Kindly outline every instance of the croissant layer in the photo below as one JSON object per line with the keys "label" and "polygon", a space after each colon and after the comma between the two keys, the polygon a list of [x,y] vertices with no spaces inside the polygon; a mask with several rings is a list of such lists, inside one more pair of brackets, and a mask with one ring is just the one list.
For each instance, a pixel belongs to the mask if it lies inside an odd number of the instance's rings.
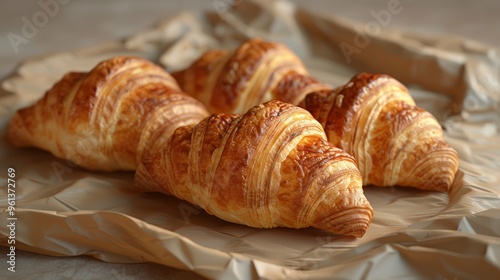
{"label": "croissant layer", "polygon": [[161,143],[153,143],[152,148],[146,152],[136,171],[135,185],[144,191],[158,191],[173,195],[201,207],[211,214],[228,221],[260,228],[285,227],[297,228],[314,227],[337,233],[360,237],[365,233],[372,219],[373,211],[363,192],[360,174],[353,157],[328,143],[322,127],[307,111],[287,103],[273,101],[253,107],[245,115],[227,114],[213,114],[196,125],[179,127],[170,138],[157,138]]}

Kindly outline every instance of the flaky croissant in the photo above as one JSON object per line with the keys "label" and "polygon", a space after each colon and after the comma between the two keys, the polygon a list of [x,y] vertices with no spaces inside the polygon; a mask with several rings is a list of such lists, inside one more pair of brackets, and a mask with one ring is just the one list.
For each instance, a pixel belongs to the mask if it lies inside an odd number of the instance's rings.
{"label": "flaky croissant", "polygon": [[285,227],[295,228],[314,227],[336,233],[362,237],[371,222],[373,210],[363,193],[361,177],[353,157],[328,143],[322,127],[306,110],[281,101],[272,101],[253,107],[245,115],[227,114],[214,114],[197,124],[178,128],[171,137],[157,137],[146,152],[136,171],[135,185],[142,190],[167,193],[202,207],[209,213],[228,221],[260,228]]}
{"label": "flaky croissant", "polygon": [[296,105],[309,93],[325,89],[330,89],[331,87],[321,83],[311,77],[300,59],[289,49],[284,45],[273,42],[269,42],[256,38],[247,41],[234,51],[220,50],[212,50],[205,53],[188,68],[171,74],[178,82],[182,89],[206,105],[212,113],[233,113],[242,114],[253,106],[275,99]]}
{"label": "flaky croissant", "polygon": [[309,111],[323,126],[330,142],[344,150],[355,157],[363,177],[364,184],[371,184],[379,186],[410,186],[425,190],[447,191],[452,184],[458,168],[458,153],[443,140],[443,131],[437,120],[428,112],[421,108],[417,107],[406,87],[394,79],[386,75],[377,75],[362,73],[352,78],[345,86],[333,90],[310,93],[299,105]]}
{"label": "flaky croissant", "polygon": [[418,107],[405,87],[393,78],[383,75],[361,74],[355,77],[345,86],[335,89],[310,77],[298,57],[282,44],[255,39],[244,42],[235,52],[221,51],[208,51],[188,68],[173,74],[179,83],[182,89],[207,105],[212,112],[241,112],[260,102],[276,99],[305,107],[323,126],[330,142],[345,150],[357,159],[363,178],[363,185],[392,186],[397,185],[413,187],[426,190],[447,191],[452,184],[458,167],[458,155],[443,139],[443,131],[436,119],[429,113]]}
{"label": "flaky croissant", "polygon": [[105,171],[120,170],[135,170],[138,159],[149,145],[149,140],[157,134],[170,135],[179,126],[195,124],[209,114],[201,103],[181,92],[175,80],[161,68],[144,59],[132,57],[115,57],[100,63],[88,73],[69,72],[59,81],[34,105],[17,111],[8,127],[8,139],[17,147],[32,146],[49,151],[56,156],[73,162],[88,169]]}

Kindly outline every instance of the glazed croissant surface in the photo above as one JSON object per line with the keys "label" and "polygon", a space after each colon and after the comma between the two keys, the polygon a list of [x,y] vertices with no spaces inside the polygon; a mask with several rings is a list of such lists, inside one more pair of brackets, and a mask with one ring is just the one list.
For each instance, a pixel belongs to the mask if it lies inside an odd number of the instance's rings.
{"label": "glazed croissant surface", "polygon": [[207,105],[212,112],[241,112],[261,102],[275,99],[301,106],[310,112],[323,126],[330,142],[345,150],[356,158],[363,178],[363,185],[390,186],[398,185],[427,190],[447,191],[451,186],[458,168],[458,154],[444,141],[442,128],[434,117],[426,111],[416,106],[407,88],[390,76],[362,73],[356,76],[344,86],[337,88],[321,83],[310,76],[298,57],[284,45],[274,42],[268,42],[255,38],[247,41],[234,51],[210,51],[203,55],[188,68],[173,74],[182,89]]}
{"label": "glazed croissant surface", "polygon": [[163,192],[200,206],[209,213],[228,221],[259,228],[288,227],[294,228],[313,227],[336,233],[361,237],[367,229],[373,216],[373,210],[363,193],[361,176],[353,157],[329,143],[322,127],[306,110],[281,101],[273,101],[253,107],[243,115],[216,113],[197,124],[178,128],[171,137],[158,137],[152,143],[139,164],[135,177],[135,185],[144,191]]}
{"label": "glazed croissant surface", "polygon": [[9,125],[7,134],[10,142],[19,147],[30,146],[47,150],[56,156],[73,162],[88,169],[105,171],[120,170],[135,170],[138,159],[149,145],[149,141],[158,134],[166,135],[171,134],[179,126],[196,124],[209,114],[201,103],[181,92],[175,80],[160,67],[144,59],[133,57],[115,57],[100,63],[87,73],[70,72],[59,81],[34,105],[17,111]]}

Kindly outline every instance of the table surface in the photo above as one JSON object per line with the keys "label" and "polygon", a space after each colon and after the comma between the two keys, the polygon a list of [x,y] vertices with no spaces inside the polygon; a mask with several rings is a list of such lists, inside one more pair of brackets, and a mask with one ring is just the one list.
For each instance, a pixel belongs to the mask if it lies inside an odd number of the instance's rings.
{"label": "table surface", "polygon": [[[0,76],[2,80],[13,72],[19,64],[25,60],[46,54],[84,48],[119,39],[146,29],[158,22],[184,10],[196,11],[213,10],[217,2],[232,2],[228,0],[175,0],[171,1],[149,0],[144,1],[120,0],[97,1],[42,0],[42,1],[6,1],[1,4],[0,15]],[[463,36],[493,46],[500,47],[500,17],[500,1],[490,0],[486,1],[421,1],[401,0],[402,12],[393,16],[386,28],[397,29],[425,34],[443,35],[448,34]],[[87,256],[58,258],[26,252],[17,251],[18,268],[15,274],[8,274],[11,279],[105,279],[171,279],[200,278],[193,273],[174,269],[155,264],[115,264],[102,262]],[[305,1],[297,1],[298,6],[307,6],[309,10],[343,17],[362,22],[373,20],[373,13],[385,8],[393,0],[359,1],[354,2],[346,0],[330,1],[323,0]],[[57,8],[52,7],[48,18],[39,15],[44,9],[40,3],[57,3]],[[40,24],[33,30],[26,30],[27,21],[32,22],[37,19]],[[5,262],[1,262],[0,275],[8,273]],[[3,257],[7,252],[6,248],[0,246],[0,253]],[[27,35],[21,39],[15,36],[23,36],[23,28]]]}

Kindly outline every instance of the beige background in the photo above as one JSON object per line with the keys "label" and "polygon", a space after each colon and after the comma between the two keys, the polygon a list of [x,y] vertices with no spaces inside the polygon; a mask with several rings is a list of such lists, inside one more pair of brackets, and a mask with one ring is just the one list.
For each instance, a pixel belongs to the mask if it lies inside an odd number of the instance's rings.
{"label": "beige background", "polygon": [[[105,1],[93,0],[80,1],[66,0],[67,4],[61,5],[58,13],[49,19],[47,24],[39,29],[34,37],[29,39],[28,43],[19,45],[19,53],[15,52],[7,36],[11,32],[21,35],[23,24],[22,18],[31,19],[41,8],[38,1],[48,2],[52,0],[39,0],[37,1],[2,1],[0,12],[0,77],[7,75],[17,64],[28,58],[49,53],[88,47],[105,42],[118,39],[145,29],[153,25],[157,22],[183,10],[214,10],[218,2],[228,3],[236,0],[147,0],[143,1],[123,0],[109,0]],[[428,34],[455,34],[468,37],[491,45],[500,46],[500,1],[490,0],[477,1],[467,0],[447,0],[443,1],[415,0],[399,0],[400,4],[403,8],[402,12],[393,16],[387,28],[395,28]],[[306,7],[311,10],[332,14],[364,22],[374,20],[370,12],[385,9],[390,0],[366,0],[360,1],[338,0],[334,1],[322,0],[305,1],[295,0],[298,5]]]}
{"label": "beige background", "polygon": [[[28,39],[27,43],[19,45],[17,54],[7,35],[12,32],[22,36],[23,18],[32,21],[34,15],[42,9],[37,1],[3,1],[0,5],[0,79],[6,78],[22,61],[44,54],[89,47],[106,42],[116,40],[145,29],[166,18],[184,10],[200,11],[207,10],[214,10],[214,5],[231,0],[162,1],[158,0],[136,1],[129,0],[87,1],[67,1],[67,4],[59,6],[59,11],[49,18],[46,24],[38,28],[33,37]],[[488,44],[500,47],[500,18],[500,1],[435,1],[401,0],[402,12],[393,16],[387,28],[396,29],[427,34],[454,34],[467,37]],[[0,276],[7,275],[12,279],[54,279],[54,275],[59,275],[58,279],[175,279],[195,276],[188,272],[179,271],[153,264],[110,264],[98,261],[89,257],[57,258],[18,251],[17,260],[17,273],[7,273],[5,261],[1,261]],[[298,5],[306,7],[311,10],[340,16],[363,22],[373,20],[372,11],[376,12],[387,7],[390,0],[362,1],[335,1],[318,0],[314,1],[295,1]],[[0,251],[3,260],[7,251],[2,247]],[[40,0],[47,3],[51,0]]]}

